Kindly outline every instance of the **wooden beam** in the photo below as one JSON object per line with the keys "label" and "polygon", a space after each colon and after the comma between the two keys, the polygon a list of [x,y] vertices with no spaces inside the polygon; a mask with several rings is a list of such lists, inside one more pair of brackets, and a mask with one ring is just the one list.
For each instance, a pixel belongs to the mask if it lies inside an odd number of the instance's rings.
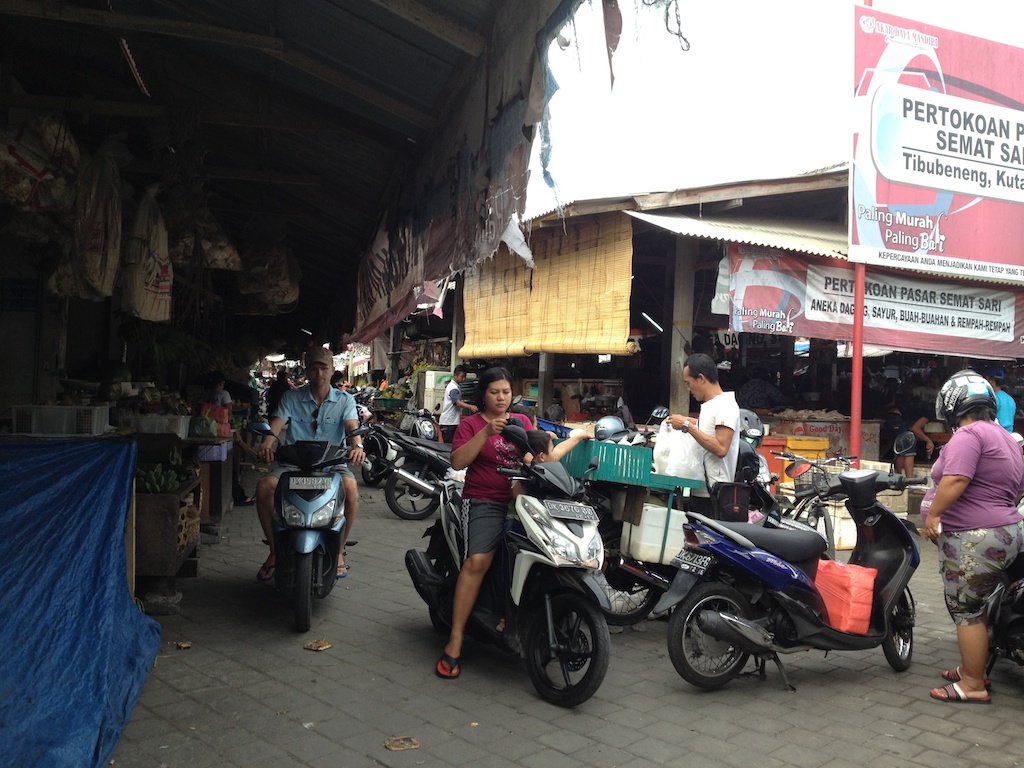
{"label": "wooden beam", "polygon": [[811,177],[780,180],[762,181],[653,194],[634,197],[635,207],[639,211],[652,210],[704,203],[717,202],[739,198],[751,198],[832,189],[846,188],[849,183],[849,171],[845,170]]}
{"label": "wooden beam", "polygon": [[[0,92],[0,106],[12,107],[42,111],[66,112],[140,119],[166,119],[174,111],[169,107],[152,103],[109,101],[95,99],[4,93]],[[198,109],[198,119],[202,124],[246,128],[254,128],[302,133],[348,134],[360,135],[349,126],[340,121],[325,121],[305,114],[300,116],[234,111],[203,106]],[[378,134],[372,138],[383,143],[387,142]]]}
{"label": "wooden beam", "polygon": [[448,19],[431,11],[413,0],[371,0],[377,5],[439,39],[467,53],[475,58],[480,56],[484,48],[484,39],[473,31],[452,22]]}
{"label": "wooden beam", "polygon": [[430,130],[436,125],[432,116],[399,100],[382,93],[329,65],[301,51],[289,48],[285,40],[276,37],[242,32],[218,26],[153,18],[74,7],[60,0],[0,0],[0,16],[17,16],[100,28],[119,33],[140,32],[258,50],[387,112],[421,129]]}
{"label": "wooden beam", "polygon": [[[298,174],[273,171],[207,166],[202,166],[197,169],[197,173],[202,176],[213,179],[221,179],[250,182],[320,187],[324,184],[321,176],[310,174]],[[125,173],[133,173],[157,176],[162,176],[165,170],[162,163],[135,159],[123,169]]]}
{"label": "wooden beam", "polygon": [[845,169],[811,177],[763,181],[651,194],[627,198],[578,201],[565,206],[561,212],[553,212],[533,222],[533,227],[561,226],[564,219],[616,211],[637,210],[642,211],[663,209],[689,205],[715,203],[743,198],[752,198],[815,191],[847,188],[849,181],[849,171]]}

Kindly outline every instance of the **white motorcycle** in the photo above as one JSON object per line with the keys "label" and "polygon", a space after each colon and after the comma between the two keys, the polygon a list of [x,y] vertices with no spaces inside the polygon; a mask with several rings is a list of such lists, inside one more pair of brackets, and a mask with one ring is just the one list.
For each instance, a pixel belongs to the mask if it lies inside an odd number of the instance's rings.
{"label": "white motorcycle", "polygon": [[[604,554],[595,508],[579,501],[583,494],[581,483],[569,476],[559,462],[528,465],[501,473],[522,483],[526,492],[516,497],[514,515],[508,519],[493,563],[487,574],[465,632],[483,642],[499,645],[525,658],[532,683],[542,698],[557,705],[573,707],[589,699],[601,685],[609,665],[610,635],[602,610],[608,608],[608,599],[597,578]],[[438,631],[447,634],[451,624],[453,597],[464,549],[460,518],[461,486],[450,478],[435,486],[442,499],[440,519],[424,534],[430,539],[426,550],[413,549],[406,552],[406,565],[416,590],[428,605],[431,621]],[[528,450],[525,429],[510,423],[501,434],[525,455]]]}

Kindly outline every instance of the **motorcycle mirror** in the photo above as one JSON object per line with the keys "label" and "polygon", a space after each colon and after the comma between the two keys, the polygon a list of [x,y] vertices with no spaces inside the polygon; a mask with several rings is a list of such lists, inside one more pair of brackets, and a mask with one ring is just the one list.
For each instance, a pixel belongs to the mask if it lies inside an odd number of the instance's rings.
{"label": "motorcycle mirror", "polygon": [[247,425],[246,429],[254,434],[266,437],[267,436],[272,436],[273,432],[270,426],[267,422],[257,421],[253,421]]}
{"label": "motorcycle mirror", "polygon": [[650,420],[662,420],[669,416],[670,413],[668,408],[664,406],[659,405],[654,408],[651,414]]}
{"label": "motorcycle mirror", "polygon": [[907,431],[900,434],[895,438],[894,445],[894,454],[898,456],[903,456],[915,454],[917,445],[917,439],[913,432]]}
{"label": "motorcycle mirror", "polygon": [[517,395],[513,397],[512,401],[512,405],[518,405],[522,403],[523,397],[522,395]]}
{"label": "motorcycle mirror", "polygon": [[520,455],[524,455],[530,451],[526,430],[518,423],[509,422],[502,430],[501,436],[516,447]]}
{"label": "motorcycle mirror", "polygon": [[350,437],[357,436],[361,436],[366,434],[370,432],[369,426],[362,425],[351,431],[346,434]]}
{"label": "motorcycle mirror", "polygon": [[791,462],[786,468],[785,472],[792,478],[798,477],[804,474],[810,470],[812,466],[809,462]]}

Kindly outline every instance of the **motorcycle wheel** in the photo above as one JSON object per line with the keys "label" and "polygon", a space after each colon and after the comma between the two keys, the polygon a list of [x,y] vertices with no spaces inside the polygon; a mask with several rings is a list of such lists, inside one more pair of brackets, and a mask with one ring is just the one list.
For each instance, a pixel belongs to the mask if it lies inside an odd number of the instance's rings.
{"label": "motorcycle wheel", "polygon": [[546,611],[538,610],[528,630],[525,651],[527,667],[531,681],[542,698],[558,706],[574,707],[590,698],[600,686],[607,672],[610,655],[610,637],[606,620],[596,607],[581,596],[574,594],[562,594],[551,597],[551,610],[555,647],[550,646]]}
{"label": "motorcycle wheel", "polygon": [[295,592],[294,597],[295,619],[295,629],[300,632],[305,632],[310,629],[312,616],[313,553],[296,554],[295,567]]}
{"label": "motorcycle wheel", "polygon": [[[396,471],[389,476],[384,488],[384,495],[388,506],[395,515],[406,520],[423,520],[431,516],[438,509],[440,502],[439,497],[425,494],[405,483]],[[430,483],[438,483],[441,479],[432,471],[419,464],[407,462],[402,468]]]}
{"label": "motorcycle wheel", "polygon": [[913,598],[908,586],[904,591],[899,600],[895,605],[889,619],[889,632],[883,641],[882,648],[886,658],[892,669],[898,672],[906,671],[911,665],[913,648],[913,632],[916,612]]}
{"label": "motorcycle wheel", "polygon": [[[611,608],[602,610],[609,625],[618,626],[632,625],[646,618],[651,612],[659,594],[651,588],[624,577],[607,577],[603,571],[596,576],[598,582],[604,590],[609,600]],[[620,540],[617,536],[608,538],[605,543],[606,560],[615,557],[619,554]]]}
{"label": "motorcycle wheel", "polygon": [[719,688],[737,676],[746,664],[750,654],[726,642],[712,637],[701,630],[698,625],[698,618],[701,612],[706,610],[726,612],[748,619],[753,613],[749,603],[734,587],[716,582],[707,582],[696,587],[671,613],[668,630],[668,652],[673,665],[682,678],[696,687],[708,690]]}

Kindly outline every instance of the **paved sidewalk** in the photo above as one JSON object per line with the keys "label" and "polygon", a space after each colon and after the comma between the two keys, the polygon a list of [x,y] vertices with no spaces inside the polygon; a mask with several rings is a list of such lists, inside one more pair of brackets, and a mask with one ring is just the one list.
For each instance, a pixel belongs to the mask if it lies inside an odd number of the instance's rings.
{"label": "paved sidewalk", "polygon": [[[934,546],[922,543],[923,562],[912,583],[918,607],[914,664],[907,673],[894,674],[881,651],[794,654],[784,660],[796,693],[785,692],[772,664],[765,680],[745,675],[717,692],[699,692],[677,676],[666,653],[666,622],[651,620],[612,636],[611,670],[595,697],[572,711],[552,706],[537,697],[520,660],[467,640],[462,677],[456,681],[440,681],[432,670],[444,640],[432,630],[426,608],[410,583],[403,561],[405,550],[417,546],[428,523],[401,521],[387,510],[381,490],[360,486],[361,509],[348,559],[352,570],[327,599],[314,604],[313,630],[301,636],[292,630],[290,608],[273,588],[256,583],[255,575],[266,554],[253,507],[235,508],[222,522],[220,543],[201,547],[199,578],[177,580],[183,596],[180,615],[159,618],[163,631],[161,651],[112,759],[116,768],[243,767],[471,766],[475,768],[556,768],[669,765],[778,766],[1013,766],[1022,761],[1018,735],[1024,703],[1024,675],[1006,661],[993,671],[993,706],[951,705],[930,701],[926,691],[940,683],[938,672],[958,663],[953,627],[942,605]],[[386,738],[413,735],[420,748],[394,752],[383,747]],[[334,645],[320,653],[303,650],[303,644],[321,637]],[[190,641],[191,650],[177,650],[177,641]]]}

